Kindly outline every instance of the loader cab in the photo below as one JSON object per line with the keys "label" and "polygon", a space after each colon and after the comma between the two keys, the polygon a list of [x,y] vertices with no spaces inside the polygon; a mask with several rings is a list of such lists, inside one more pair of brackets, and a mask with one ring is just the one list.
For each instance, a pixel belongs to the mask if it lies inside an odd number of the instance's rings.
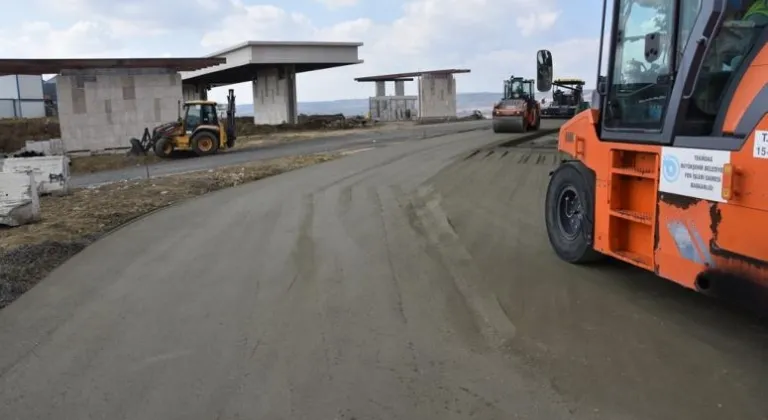
{"label": "loader cab", "polygon": [[217,111],[217,106],[215,102],[207,101],[189,101],[184,104],[184,117],[183,119],[184,129],[187,134],[191,134],[200,126],[219,126]]}
{"label": "loader cab", "polygon": [[[757,109],[737,130],[724,124],[735,90],[748,68],[765,44],[767,37],[768,5],[764,6],[766,14],[757,9],[765,0],[604,0],[603,17],[603,32],[610,31],[609,41],[600,45],[597,97],[593,104],[599,111],[598,137],[602,140],[663,145],[680,145],[686,147],[737,149],[762,116]],[[538,90],[547,92],[552,84],[552,57],[550,51],[542,50],[537,55]],[[756,97],[753,103],[768,99],[768,92],[760,85],[755,87],[764,98]],[[604,49],[607,53],[607,63],[602,60]]]}

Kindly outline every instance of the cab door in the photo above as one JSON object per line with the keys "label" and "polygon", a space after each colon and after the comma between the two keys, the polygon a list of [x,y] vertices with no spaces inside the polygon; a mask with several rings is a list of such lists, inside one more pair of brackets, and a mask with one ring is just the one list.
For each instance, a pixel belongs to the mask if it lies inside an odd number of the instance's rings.
{"label": "cab door", "polygon": [[[744,10],[723,21],[723,26],[712,40],[702,62],[700,75],[687,103],[681,104],[686,121],[678,127],[673,146],[662,148],[659,190],[657,251],[658,273],[687,286],[720,295],[755,295],[760,286],[768,286],[768,223],[761,222],[768,216],[768,192],[764,186],[768,176],[768,139],[768,118],[765,113],[768,102],[768,33],[765,27],[751,25],[742,20]],[[711,279],[729,279],[714,283]]]}

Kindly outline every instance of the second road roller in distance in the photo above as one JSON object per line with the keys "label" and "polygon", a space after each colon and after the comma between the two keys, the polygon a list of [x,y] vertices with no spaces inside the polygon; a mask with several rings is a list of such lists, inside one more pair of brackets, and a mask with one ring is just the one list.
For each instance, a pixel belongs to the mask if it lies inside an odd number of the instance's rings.
{"label": "second road roller in distance", "polygon": [[516,133],[525,132],[531,130],[539,130],[541,118],[540,111],[540,105],[534,95],[534,80],[513,76],[504,82],[504,95],[501,101],[494,105],[492,116],[493,130],[496,133]]}

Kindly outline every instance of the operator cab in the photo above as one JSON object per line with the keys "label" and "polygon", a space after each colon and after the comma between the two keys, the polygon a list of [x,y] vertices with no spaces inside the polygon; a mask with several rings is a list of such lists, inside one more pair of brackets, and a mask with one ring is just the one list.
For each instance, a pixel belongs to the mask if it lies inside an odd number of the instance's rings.
{"label": "operator cab", "polygon": [[[610,43],[601,42],[597,94],[591,106],[601,111],[598,135],[600,140],[670,145],[678,139],[690,147],[710,148],[715,138],[742,138],[756,126],[759,117],[755,116],[735,132],[724,130],[724,120],[736,88],[750,64],[768,38],[768,5],[762,0],[613,0]],[[539,91],[548,91],[552,83],[551,52],[542,49],[537,57]],[[726,140],[731,151],[740,146],[741,142]],[[607,66],[602,66],[603,48],[608,48]],[[604,0],[603,23],[604,28],[609,0]]]}
{"label": "operator cab", "polygon": [[577,107],[579,106],[582,100],[582,87],[585,83],[581,80],[577,79],[558,79],[551,84],[556,87],[553,92],[553,104],[558,106]]}
{"label": "operator cab", "polygon": [[207,101],[189,101],[184,104],[185,112],[184,120],[183,120],[185,132],[190,135],[193,132],[199,127],[204,125],[213,126],[218,126],[219,124],[217,112],[217,105],[215,102]]}
{"label": "operator cab", "polygon": [[536,102],[533,85],[535,80],[531,79],[525,79],[521,77],[510,77],[508,80],[504,81],[504,96],[502,99],[501,104],[510,103],[510,104],[524,101],[529,103]]}
{"label": "operator cab", "polygon": [[533,80],[526,80],[520,77],[512,77],[504,83],[504,99],[521,99],[532,98],[534,94],[533,91]]}

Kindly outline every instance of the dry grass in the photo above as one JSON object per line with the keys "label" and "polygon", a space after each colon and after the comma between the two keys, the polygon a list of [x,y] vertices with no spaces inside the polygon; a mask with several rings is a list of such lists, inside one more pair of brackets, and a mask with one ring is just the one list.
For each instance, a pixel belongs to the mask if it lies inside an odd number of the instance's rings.
{"label": "dry grass", "polygon": [[0,153],[13,153],[25,146],[26,140],[45,140],[53,138],[59,138],[61,135],[58,120],[54,118],[25,118],[21,119],[0,119]]}
{"label": "dry grass", "polygon": [[101,155],[85,156],[80,156],[72,157],[70,169],[71,174],[79,174],[99,172],[104,171],[124,168],[134,166],[141,166],[148,164],[160,162],[160,158],[151,153],[146,156],[127,156],[123,153],[118,154]]}

